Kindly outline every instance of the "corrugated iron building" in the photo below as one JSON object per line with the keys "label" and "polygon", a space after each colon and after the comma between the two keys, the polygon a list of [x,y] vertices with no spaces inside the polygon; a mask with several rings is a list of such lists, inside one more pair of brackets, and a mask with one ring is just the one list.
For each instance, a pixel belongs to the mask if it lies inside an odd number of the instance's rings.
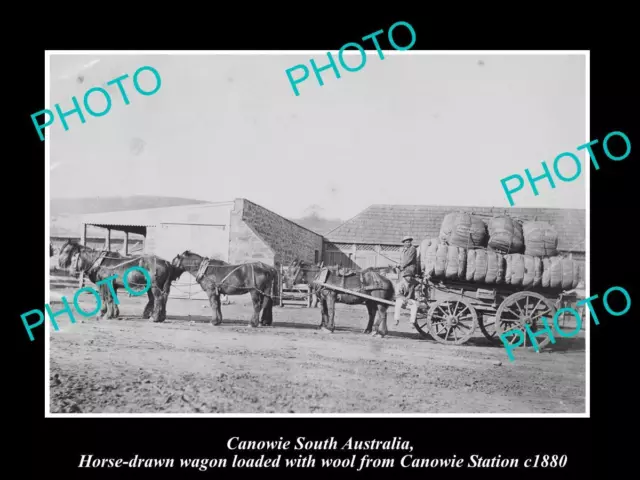
{"label": "corrugated iron building", "polygon": [[558,248],[560,253],[569,255],[578,260],[585,261],[586,211],[579,209],[542,209],[442,206],[415,205],[373,205],[325,235],[324,254],[324,262],[328,265],[340,264],[354,268],[363,268],[392,265],[400,262],[401,240],[404,235],[414,236],[414,244],[418,245],[425,238],[437,237],[445,215],[451,212],[462,211],[476,214],[487,220],[491,217],[505,214],[525,220],[536,220],[549,222],[559,233]]}

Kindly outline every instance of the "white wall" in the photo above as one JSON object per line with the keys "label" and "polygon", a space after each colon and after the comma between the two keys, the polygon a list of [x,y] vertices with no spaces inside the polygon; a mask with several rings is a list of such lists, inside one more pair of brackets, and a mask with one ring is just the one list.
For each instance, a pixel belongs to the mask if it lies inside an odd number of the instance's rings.
{"label": "white wall", "polygon": [[[229,251],[229,240],[230,214],[233,207],[232,203],[190,207],[186,209],[166,211],[159,220],[158,224],[153,233],[153,253],[170,261],[177,255],[188,249],[202,256],[228,261]],[[195,284],[195,279],[190,274],[186,273],[176,280],[170,294],[170,298],[188,298],[206,300],[206,295],[199,285]]]}
{"label": "white wall", "polygon": [[232,203],[221,204],[191,207],[187,210],[166,212],[159,220],[155,235],[154,253],[169,260],[186,250],[190,250],[200,255],[228,261],[229,243],[230,212],[233,207]]}

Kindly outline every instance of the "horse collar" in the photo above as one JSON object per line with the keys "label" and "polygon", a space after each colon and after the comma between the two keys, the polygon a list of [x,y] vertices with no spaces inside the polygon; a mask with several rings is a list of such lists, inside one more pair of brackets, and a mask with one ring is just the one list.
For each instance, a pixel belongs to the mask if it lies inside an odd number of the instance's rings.
{"label": "horse collar", "polygon": [[80,253],[78,250],[77,252],[73,254],[70,270],[73,274],[78,272],[78,262],[80,257]]}
{"label": "horse collar", "polygon": [[198,282],[200,281],[204,275],[209,265],[209,260],[208,258],[204,258],[201,263],[195,279],[197,283]]}
{"label": "horse collar", "polygon": [[87,269],[87,273],[94,269],[97,270],[100,268],[104,260],[109,252],[107,251],[101,251],[99,255],[88,270]]}

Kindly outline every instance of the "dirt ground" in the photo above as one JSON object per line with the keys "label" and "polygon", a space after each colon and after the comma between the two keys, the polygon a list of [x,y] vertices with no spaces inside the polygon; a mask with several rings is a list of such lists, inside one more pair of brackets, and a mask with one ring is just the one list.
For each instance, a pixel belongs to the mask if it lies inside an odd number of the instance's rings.
{"label": "dirt ground", "polygon": [[[167,306],[168,320],[157,325],[141,318],[145,300],[120,295],[120,320],[99,320],[77,316],[78,323],[72,324],[63,316],[58,318],[60,332],[51,331],[50,409],[52,413],[459,413],[580,413],[585,411],[585,348],[584,331],[574,338],[562,338],[541,353],[519,350],[511,363],[503,347],[490,345],[477,328],[476,336],[463,346],[446,346],[420,336],[404,316],[399,326],[394,325],[392,307],[388,315],[389,335],[380,340],[361,333],[366,323],[366,307],[339,306],[336,313],[336,330],[332,335],[319,331],[320,310],[296,306],[274,307],[273,327],[249,328],[251,309],[248,296],[230,298],[235,303],[222,306],[223,324],[216,327],[209,324],[211,310],[205,301],[170,299]],[[87,312],[96,307],[92,300],[80,304]],[[51,305],[55,312],[61,307],[52,293]],[[57,291],[71,299],[74,291]]]}

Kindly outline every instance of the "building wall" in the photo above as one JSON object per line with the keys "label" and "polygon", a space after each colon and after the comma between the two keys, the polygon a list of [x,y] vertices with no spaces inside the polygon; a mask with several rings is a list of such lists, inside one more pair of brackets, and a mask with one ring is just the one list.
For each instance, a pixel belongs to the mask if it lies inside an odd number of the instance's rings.
{"label": "building wall", "polygon": [[146,252],[155,254],[165,259],[170,260],[187,249],[203,256],[228,261],[228,252],[230,221],[230,212],[234,203],[226,203],[200,205],[185,207],[178,209],[167,209],[163,212],[160,212],[154,220],[156,227],[147,227]]}
{"label": "building wall", "polygon": [[231,215],[230,242],[230,262],[235,263],[245,261],[261,261],[275,266],[287,265],[296,258],[311,262],[320,260],[322,255],[323,237],[292,222],[260,206],[245,199],[237,199]]}

